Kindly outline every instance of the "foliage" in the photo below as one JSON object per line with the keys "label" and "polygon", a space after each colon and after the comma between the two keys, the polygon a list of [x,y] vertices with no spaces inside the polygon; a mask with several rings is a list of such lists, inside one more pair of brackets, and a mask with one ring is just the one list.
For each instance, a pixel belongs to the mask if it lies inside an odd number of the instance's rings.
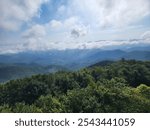
{"label": "foliage", "polygon": [[64,71],[42,75],[35,75],[29,78],[20,79],[16,80],[12,80],[4,84],[0,84],[0,112],[31,112],[36,113],[42,112],[46,113],[65,112],[71,112],[75,113],[82,112],[141,112],[150,112],[150,62],[148,61],[146,62],[130,60],[131,61],[122,60],[116,62],[98,63],[88,68],[83,69],[75,72],[66,72]]}

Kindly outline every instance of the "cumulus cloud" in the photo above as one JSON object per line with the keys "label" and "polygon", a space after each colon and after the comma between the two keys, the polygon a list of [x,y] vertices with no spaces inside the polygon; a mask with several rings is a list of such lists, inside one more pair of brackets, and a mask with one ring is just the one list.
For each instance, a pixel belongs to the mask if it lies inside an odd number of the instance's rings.
{"label": "cumulus cloud", "polygon": [[75,15],[79,15],[85,23],[91,24],[91,25],[95,26],[104,27],[108,27],[112,26],[119,27],[128,25],[138,21],[139,20],[140,20],[144,17],[150,14],[150,1],[148,0],[87,0],[72,0],[70,3],[69,7],[68,5],[68,12],[72,12],[73,13],[68,13],[68,15],[72,14]]}
{"label": "cumulus cloud", "polygon": [[46,35],[46,31],[44,27],[45,26],[39,25],[38,24],[33,26],[32,27],[24,32],[22,36],[26,38],[35,37],[35,38],[42,37]]}
{"label": "cumulus cloud", "polygon": [[[7,30],[9,34],[7,38],[11,35],[9,31],[14,31],[20,28],[23,23],[28,23],[20,32],[22,32],[22,38],[20,44],[19,48],[22,48],[22,50],[29,49],[35,50],[48,49],[53,49],[90,48],[99,48],[103,46],[118,45],[129,44],[146,43],[150,43],[150,31],[143,33],[141,41],[108,41],[108,39],[120,39],[125,38],[129,39],[133,37],[137,39],[143,30],[141,29],[137,30],[137,26],[141,25],[145,31],[149,25],[144,25],[141,20],[146,17],[150,17],[150,0],[68,0],[66,3],[66,0],[62,0],[57,6],[55,4],[53,5],[55,9],[50,9],[49,13],[46,9],[42,10],[41,5],[46,2],[52,0],[0,0],[0,29]],[[43,16],[43,19],[34,19],[32,18],[40,16],[40,11],[47,14]],[[106,39],[106,41],[93,42],[94,41],[100,39]],[[92,40],[92,42],[86,42],[82,41]],[[129,29],[127,28],[134,26],[134,28]],[[122,30],[125,28],[127,30]],[[54,2],[49,3],[53,4]],[[12,42],[15,43],[15,40]],[[15,35],[17,36],[21,34]],[[49,19],[49,21],[46,20]]]}
{"label": "cumulus cloud", "polygon": [[65,27],[70,27],[78,25],[76,24],[81,24],[81,22],[78,17],[72,16],[70,17],[69,17],[63,21]]}
{"label": "cumulus cloud", "polygon": [[71,36],[74,38],[78,38],[86,35],[88,32],[86,27],[76,27],[72,29],[71,32]]}
{"label": "cumulus cloud", "polygon": [[61,28],[62,24],[62,22],[57,20],[54,20],[50,21],[50,26],[55,29]]}
{"label": "cumulus cloud", "polygon": [[58,33],[61,32],[66,32],[70,38],[70,36],[73,38],[78,38],[84,36],[88,33],[89,29],[89,27],[84,25],[78,18],[79,17],[70,17],[66,19],[61,21],[57,20],[52,20],[48,23],[50,24],[45,25],[48,27],[46,28],[50,28],[56,31],[58,31]]}
{"label": "cumulus cloud", "polygon": [[[77,17],[71,17],[67,19],[66,19],[63,21],[56,20],[52,20],[48,23],[42,25],[36,24],[32,26],[24,32],[22,34],[23,42],[23,46],[24,50],[40,50],[57,49],[66,49],[77,48],[77,45],[81,43],[76,44],[76,40],[74,40],[84,36],[88,33],[88,27],[81,24]],[[56,43],[51,41],[49,39],[49,36],[51,40],[51,36],[49,34],[50,32],[53,36],[54,31],[55,33],[55,41],[57,41],[59,40],[58,44],[54,44]],[[57,40],[56,38],[56,34],[58,33],[59,34],[61,32],[66,32],[60,38],[59,36]],[[70,43],[71,40],[75,42],[72,42]],[[73,37],[73,40],[72,39]]]}
{"label": "cumulus cloud", "polygon": [[71,31],[71,36],[75,38],[76,38],[80,36],[80,30],[74,29]]}
{"label": "cumulus cloud", "polygon": [[[76,47],[72,41],[75,41],[81,37],[85,36],[88,32],[88,27],[83,25],[77,17],[70,17],[64,20],[56,20],[54,19],[49,21],[48,23],[39,25],[40,24],[36,24],[32,26],[24,32],[22,33],[23,43],[23,47],[26,51],[27,49],[32,50],[37,50],[57,49],[76,48]],[[76,35],[75,33],[76,31]]]}
{"label": "cumulus cloud", "polygon": [[23,32],[22,36],[24,43],[23,42],[23,47],[24,49],[37,50],[41,50],[46,48],[47,47],[47,43],[46,41],[47,39],[45,38],[47,33],[45,27],[46,26],[39,25],[37,24],[28,29],[24,32]]}
{"label": "cumulus cloud", "polygon": [[144,39],[150,40],[150,31],[147,31],[143,34],[142,34],[141,38]]}
{"label": "cumulus cloud", "polygon": [[21,26],[23,22],[26,22],[32,19],[33,17],[38,15],[39,13],[41,4],[42,4],[48,1],[49,0],[1,0],[0,3],[0,28],[1,28],[5,30],[16,30]]}

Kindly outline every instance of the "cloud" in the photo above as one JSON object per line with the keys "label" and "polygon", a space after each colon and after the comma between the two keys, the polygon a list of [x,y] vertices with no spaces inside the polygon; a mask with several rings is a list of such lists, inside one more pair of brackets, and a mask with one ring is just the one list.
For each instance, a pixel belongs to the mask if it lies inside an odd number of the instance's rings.
{"label": "cloud", "polygon": [[141,35],[142,40],[143,39],[146,39],[150,41],[150,31],[146,31],[145,33]]}
{"label": "cloud", "polygon": [[[72,39],[73,38],[79,38],[85,36],[87,33],[88,32],[87,27],[81,24],[77,17],[70,17],[70,18],[60,21],[54,19],[45,24],[37,24],[33,25],[29,28],[25,30],[22,34],[22,45],[25,51],[26,50],[40,50],[55,49],[73,48],[74,44],[69,43]],[[60,44],[54,44],[56,41],[62,41],[58,43]],[[51,39],[53,39],[53,34],[54,36],[54,40],[55,42],[52,42]],[[57,37],[59,38],[56,38]],[[74,40],[76,39],[73,39]],[[62,47],[63,45],[63,48]]]}
{"label": "cloud", "polygon": [[76,27],[71,30],[71,36],[74,38],[78,38],[84,36],[88,33],[87,28],[83,26],[84,27],[78,26],[80,27]]}
{"label": "cloud", "polygon": [[[0,41],[1,39],[0,48],[2,42],[5,43],[5,41],[12,41],[12,51],[16,46],[17,43],[19,46],[19,50],[24,50],[28,49],[35,50],[60,49],[85,48],[99,48],[103,46],[118,45],[129,44],[146,43],[150,43],[150,32],[148,31],[143,34],[141,41],[112,41],[112,39],[128,39],[137,38],[145,31],[149,28],[146,20],[144,19],[150,18],[150,0],[67,0],[61,0],[61,2],[55,2],[57,1],[48,3],[45,8],[41,8],[41,5],[47,2],[53,0],[1,0],[0,3]],[[100,39],[105,39],[107,41],[93,42]],[[16,38],[20,40],[20,36],[22,38],[20,42],[16,42]],[[89,40],[93,41],[91,43],[83,41],[87,41]],[[11,47],[7,46],[7,47],[11,52]],[[39,17],[38,19],[34,19],[35,17]],[[40,17],[40,12],[43,14]],[[21,26],[26,24],[28,26]],[[21,30],[20,27],[24,27]],[[19,32],[15,31],[19,29]],[[53,4],[51,6],[48,4]],[[137,27],[140,26],[140,28]],[[4,34],[7,33],[7,35]]]}
{"label": "cloud", "polygon": [[[50,23],[46,25],[47,29],[48,27],[52,32],[59,33],[61,32],[67,34],[69,38],[71,36],[73,38],[79,38],[84,36],[87,35],[88,31],[89,31],[89,27],[84,25],[80,20],[79,18],[78,20],[78,17],[73,16],[71,17],[70,17],[64,20],[58,21],[60,20],[52,20],[49,22]],[[66,40],[68,40],[67,38]]]}
{"label": "cloud", "polygon": [[0,28],[5,30],[9,30],[13,31],[19,29],[21,25],[25,22],[29,21],[34,17],[39,15],[40,7],[43,3],[47,2],[49,0],[20,0],[22,1],[18,0],[1,0],[0,3]]}
{"label": "cloud", "polygon": [[130,24],[134,23],[146,16],[150,15],[150,1],[148,0],[87,0],[72,0],[69,4],[68,9],[68,13],[65,14],[72,15],[79,15],[83,23],[87,23],[94,27],[99,27],[104,28],[109,27],[109,28],[113,26],[115,27],[119,27],[126,26]]}
{"label": "cloud", "polygon": [[71,37],[74,38],[79,38],[84,36],[88,34],[89,30],[89,26],[84,25],[81,20],[77,17],[73,16],[74,17],[69,17],[69,18],[64,20],[63,23],[64,30],[67,30],[69,32],[69,36],[71,33]]}
{"label": "cloud", "polygon": [[80,36],[80,31],[75,29],[74,28],[71,32],[71,36],[75,38],[76,38]]}
{"label": "cloud", "polygon": [[42,37],[46,35],[46,31],[44,27],[45,26],[39,25],[38,24],[31,27],[31,28],[25,31],[22,35],[24,38],[34,38],[32,37],[37,38],[38,38]]}
{"label": "cloud", "polygon": [[121,48],[122,49],[139,46],[143,46],[150,45],[150,40],[148,41],[149,40],[140,39],[137,39],[133,40],[119,40],[121,41],[117,40],[102,40],[98,41],[86,42],[83,43],[78,45],[76,48],[81,49],[96,49],[98,48],[108,50],[117,49]]}
{"label": "cloud", "polygon": [[72,17],[69,17],[63,21],[65,27],[69,27],[76,26],[76,25],[81,23],[78,17],[74,16],[70,16]]}
{"label": "cloud", "polygon": [[55,29],[61,28],[62,24],[62,22],[57,20],[54,20],[50,21],[50,26]]}
{"label": "cloud", "polygon": [[62,15],[64,12],[65,10],[66,12],[66,6],[64,5],[62,5],[57,9],[57,13]]}
{"label": "cloud", "polygon": [[[58,49],[67,49],[76,48],[78,44],[74,45],[76,41],[75,39],[81,38],[81,37],[85,36],[88,32],[88,27],[81,24],[77,17],[71,17],[67,19],[66,19],[63,21],[56,20],[52,20],[48,23],[42,25],[36,24],[32,26],[28,29],[23,32],[22,35],[22,46],[23,50],[41,50]],[[54,40],[60,42],[56,42],[59,44],[54,44],[56,43],[51,41],[53,33],[54,33]],[[61,32],[65,32],[60,38],[58,34],[58,40],[56,37],[57,33],[59,34]],[[51,36],[50,34],[51,32]],[[72,42],[73,41],[75,42]]]}
{"label": "cloud", "polygon": [[22,33],[23,43],[22,45],[24,50],[45,50],[47,47],[47,42],[48,44],[46,37],[47,34],[45,26],[40,25],[36,24],[37,25],[34,25],[30,28],[26,30],[26,31]]}

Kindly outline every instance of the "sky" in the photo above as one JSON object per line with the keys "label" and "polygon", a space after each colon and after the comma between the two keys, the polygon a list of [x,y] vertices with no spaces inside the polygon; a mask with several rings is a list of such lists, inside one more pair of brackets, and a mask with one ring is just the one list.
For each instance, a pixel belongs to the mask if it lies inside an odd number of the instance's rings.
{"label": "sky", "polygon": [[[150,44],[150,0],[0,0],[0,53],[12,53],[21,51],[32,50],[46,50],[57,49],[61,50],[66,49],[74,49],[93,48],[97,48],[108,45],[129,44],[134,44],[139,42],[146,43]],[[139,39],[134,41],[130,39]]]}

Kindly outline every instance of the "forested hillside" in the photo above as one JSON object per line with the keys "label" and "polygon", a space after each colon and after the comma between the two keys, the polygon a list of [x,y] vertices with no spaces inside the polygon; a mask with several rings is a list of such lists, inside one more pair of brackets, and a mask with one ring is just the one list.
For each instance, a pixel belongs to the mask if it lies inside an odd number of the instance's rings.
{"label": "forested hillside", "polygon": [[70,72],[64,71],[48,74],[32,76],[33,77],[9,81],[4,84],[0,84],[0,112],[45,112],[72,112],[76,113],[81,112],[150,112],[150,61],[139,61],[131,60],[127,61],[123,59],[121,61],[113,62],[107,61],[98,63],[87,68],[74,72]]}
{"label": "forested hillside", "polygon": [[15,79],[28,77],[32,75],[41,74],[46,74],[51,72],[52,73],[62,70],[66,70],[67,69],[61,66],[55,65],[43,66],[36,64],[30,64],[18,63],[12,64],[0,63],[0,83],[2,82],[6,82],[10,80],[14,80]]}

